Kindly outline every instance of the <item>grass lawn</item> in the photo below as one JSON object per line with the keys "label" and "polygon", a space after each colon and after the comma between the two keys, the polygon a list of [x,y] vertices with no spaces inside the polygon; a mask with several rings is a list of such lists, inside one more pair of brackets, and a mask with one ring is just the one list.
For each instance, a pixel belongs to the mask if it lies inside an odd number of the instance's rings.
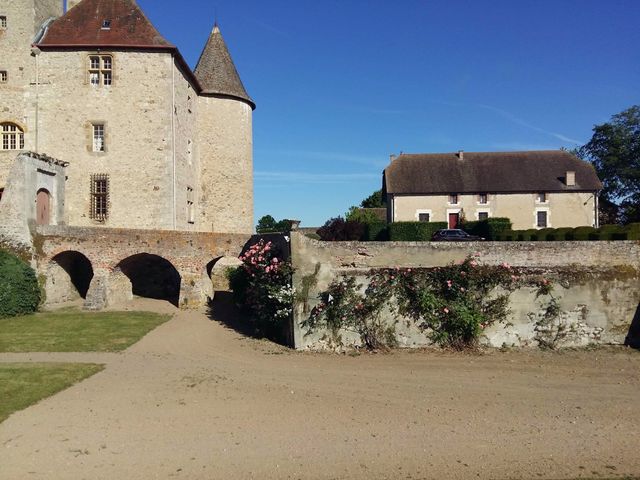
{"label": "grass lawn", "polygon": [[75,364],[71,363],[59,364],[54,363],[48,364],[0,364],[0,423],[10,416],[13,412],[21,410],[74,384],[102,370],[104,366],[95,364]]}
{"label": "grass lawn", "polygon": [[0,352],[105,352],[121,351],[138,341],[150,331],[168,320],[171,316],[147,312],[85,312],[77,310],[67,310],[56,312],[46,312],[20,317],[0,319]]}

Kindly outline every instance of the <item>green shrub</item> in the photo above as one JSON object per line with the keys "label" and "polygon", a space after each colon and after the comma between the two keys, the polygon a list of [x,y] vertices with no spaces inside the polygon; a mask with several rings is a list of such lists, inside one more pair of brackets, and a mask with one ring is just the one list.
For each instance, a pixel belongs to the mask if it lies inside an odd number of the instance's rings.
{"label": "green shrub", "polygon": [[515,231],[509,230],[505,230],[505,231],[495,234],[495,236],[494,240],[499,241],[516,241],[517,239],[517,235]]}
{"label": "green shrub", "polygon": [[584,226],[582,227],[578,227],[573,230],[573,235],[575,240],[580,241],[599,240],[600,236],[599,232],[593,227]]}
{"label": "green shrub", "polygon": [[564,228],[560,228],[556,229],[556,234],[557,238],[555,239],[562,241],[573,241],[574,239],[574,229],[570,227],[562,227]]}
{"label": "green shrub", "polygon": [[539,232],[539,230],[533,228],[524,231],[523,236],[526,242],[527,241],[540,241],[541,239]]}
{"label": "green shrub", "polygon": [[36,311],[40,302],[40,290],[34,270],[27,264],[15,256],[5,251],[0,250],[0,318],[28,314]]}
{"label": "green shrub", "polygon": [[627,239],[630,240],[640,240],[640,223],[632,223],[625,226],[625,229],[627,233]]}
{"label": "green shrub", "polygon": [[626,228],[620,225],[604,225],[597,230],[600,234],[600,240],[626,240],[628,235]]}
{"label": "green shrub", "polygon": [[365,228],[364,241],[385,241],[389,239],[388,224],[385,222],[372,222],[366,224]]}
{"label": "green shrub", "polygon": [[389,224],[388,230],[390,241],[429,241],[434,233],[438,230],[447,228],[447,222],[397,222]]}
{"label": "green shrub", "polygon": [[494,217],[486,220],[478,221],[465,222],[463,229],[472,235],[476,235],[484,238],[487,240],[497,240],[501,233],[511,230],[512,226],[510,219],[501,217]]}

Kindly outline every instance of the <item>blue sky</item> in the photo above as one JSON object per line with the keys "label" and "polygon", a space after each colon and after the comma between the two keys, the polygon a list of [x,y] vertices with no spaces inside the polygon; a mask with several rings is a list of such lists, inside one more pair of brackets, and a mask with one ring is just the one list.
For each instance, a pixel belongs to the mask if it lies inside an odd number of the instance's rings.
{"label": "blue sky", "polygon": [[607,121],[611,116],[640,101],[640,0],[479,0],[399,1],[365,0],[285,1],[241,0],[137,0],[164,37],[175,43],[193,68],[216,17],[247,90],[257,104],[254,120],[255,218],[268,213],[277,218],[300,218],[305,226],[321,225],[328,218],[341,215],[381,185],[381,172],[394,152],[490,151],[571,148],[589,141],[593,125]]}

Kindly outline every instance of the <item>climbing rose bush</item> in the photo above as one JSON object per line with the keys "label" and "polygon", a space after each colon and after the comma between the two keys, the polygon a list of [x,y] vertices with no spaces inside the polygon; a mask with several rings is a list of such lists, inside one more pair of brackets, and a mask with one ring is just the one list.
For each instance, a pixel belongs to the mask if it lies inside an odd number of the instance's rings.
{"label": "climbing rose bush", "polygon": [[235,300],[249,315],[259,329],[267,336],[277,336],[284,325],[289,319],[292,312],[293,300],[295,292],[291,283],[292,268],[289,262],[284,261],[272,242],[266,242],[262,239],[257,243],[251,246],[240,258],[242,265],[229,273],[229,277]]}
{"label": "climbing rose bush", "polygon": [[336,343],[340,342],[339,334],[341,330],[359,333],[363,346],[370,349],[376,349],[395,346],[395,326],[381,322],[381,313],[385,309],[413,322],[437,344],[445,347],[464,348],[474,346],[485,329],[494,324],[506,322],[509,314],[509,296],[515,289],[527,286],[536,288],[539,295],[546,295],[553,285],[545,278],[525,277],[506,263],[499,265],[482,265],[475,254],[460,262],[441,267],[413,269],[409,268],[381,269],[370,273],[366,288],[351,277],[346,276],[330,284],[327,290],[319,295],[319,302],[303,325],[311,331],[326,328],[331,332]]}

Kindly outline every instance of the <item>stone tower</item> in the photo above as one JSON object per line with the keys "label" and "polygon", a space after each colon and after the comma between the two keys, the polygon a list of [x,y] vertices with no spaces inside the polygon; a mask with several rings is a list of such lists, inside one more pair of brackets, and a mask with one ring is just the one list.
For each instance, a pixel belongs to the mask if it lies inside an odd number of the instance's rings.
{"label": "stone tower", "polygon": [[253,232],[253,168],[252,115],[255,105],[245,90],[217,24],[212,31],[195,70],[195,75],[202,89],[198,99],[198,125],[200,172],[200,193],[201,215],[199,222],[205,230],[227,232]]}
{"label": "stone tower", "polygon": [[[6,1],[0,3],[0,123],[17,129],[16,142],[24,142],[24,149],[36,150],[35,127],[38,113],[35,107],[37,92],[37,88],[31,88],[36,82],[37,67],[36,69],[37,56],[32,52],[31,45],[36,42],[48,20],[62,15],[63,0],[32,0]],[[17,152],[0,148],[0,188],[4,185],[10,164],[14,161]]]}

